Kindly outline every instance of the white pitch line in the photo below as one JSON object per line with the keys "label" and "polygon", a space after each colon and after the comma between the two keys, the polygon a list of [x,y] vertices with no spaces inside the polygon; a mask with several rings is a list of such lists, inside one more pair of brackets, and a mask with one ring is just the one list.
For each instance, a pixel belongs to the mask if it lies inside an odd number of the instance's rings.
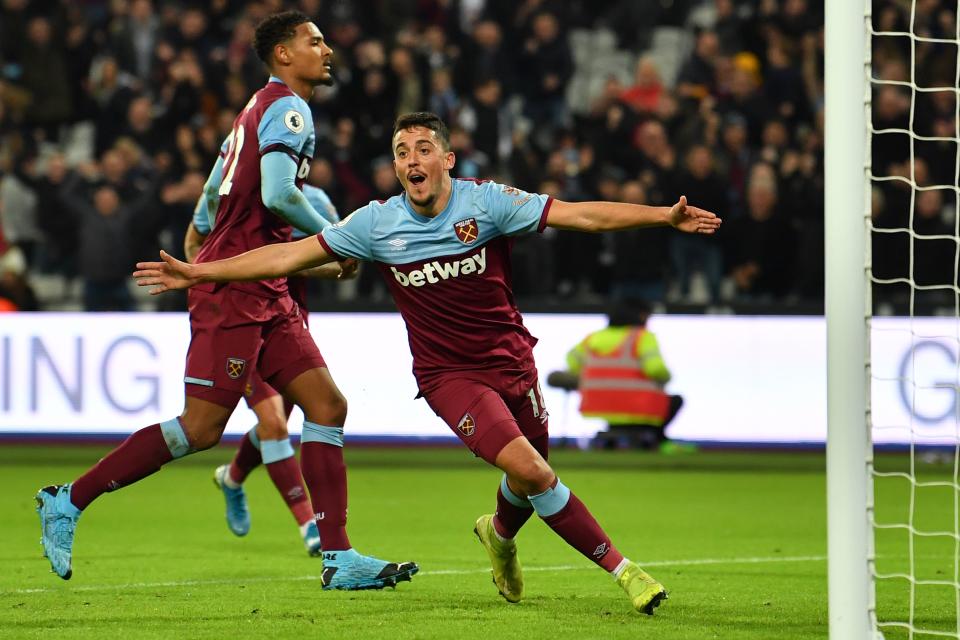
{"label": "white pitch line", "polygon": [[[311,581],[320,580],[319,575],[268,577],[252,577],[244,579],[168,581],[164,582],[146,582],[109,585],[84,585],[71,588],[37,588],[0,591],[0,596],[70,591],[75,592],[122,590],[128,589],[231,585],[241,585],[259,583]],[[678,560],[646,561],[638,563],[645,567],[684,566],[793,563],[826,561],[827,557],[823,554],[813,556],[788,556],[725,558],[713,558]],[[422,571],[417,574],[417,578],[434,576],[485,574],[490,572],[489,567],[480,569],[453,569]],[[534,567],[524,567],[524,572],[552,572],[597,570],[596,566],[584,564]]]}

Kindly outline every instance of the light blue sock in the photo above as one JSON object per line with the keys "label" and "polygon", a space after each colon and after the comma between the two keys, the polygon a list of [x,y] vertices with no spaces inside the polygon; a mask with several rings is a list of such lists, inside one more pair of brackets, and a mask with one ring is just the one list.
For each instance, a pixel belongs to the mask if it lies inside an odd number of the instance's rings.
{"label": "light blue sock", "polygon": [[279,440],[263,440],[260,444],[261,457],[264,464],[269,464],[294,457],[294,452],[289,437]]}
{"label": "light blue sock", "polygon": [[570,491],[558,478],[556,485],[539,494],[529,496],[529,500],[537,514],[542,518],[550,517],[561,511],[569,501]]}
{"label": "light blue sock", "polygon": [[251,443],[256,449],[261,450],[261,444],[258,436],[256,430],[258,425],[254,425],[247,433],[249,439]]}
{"label": "light blue sock", "polygon": [[506,474],[505,473],[501,480],[500,489],[505,499],[513,505],[520,508],[532,508],[531,502],[527,499],[516,495],[509,487]]}
{"label": "light blue sock", "polygon": [[168,448],[174,459],[181,458],[194,452],[191,447],[178,417],[160,423],[162,434]]}
{"label": "light blue sock", "polygon": [[312,442],[316,442],[333,445],[334,446],[343,447],[344,439],[342,427],[324,426],[304,420],[301,438],[301,443]]}

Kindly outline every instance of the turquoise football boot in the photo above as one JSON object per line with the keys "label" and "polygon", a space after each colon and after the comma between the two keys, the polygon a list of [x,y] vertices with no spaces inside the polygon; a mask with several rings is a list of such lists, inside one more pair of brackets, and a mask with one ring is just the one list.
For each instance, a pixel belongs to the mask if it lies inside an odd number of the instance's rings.
{"label": "turquoise football boot", "polygon": [[321,541],[318,528],[315,522],[308,522],[303,535],[303,541],[307,551],[311,557],[319,557],[321,554]]}
{"label": "turquoise football boot", "polygon": [[322,589],[355,590],[378,589],[396,586],[399,581],[410,581],[420,568],[414,562],[393,563],[362,555],[352,549],[342,551],[323,551],[323,568],[321,579]]}
{"label": "turquoise football boot", "polygon": [[237,536],[244,536],[249,532],[251,523],[246,497],[242,485],[235,489],[228,487],[225,482],[226,475],[229,471],[229,465],[222,465],[215,470],[213,481],[223,494],[226,504],[226,518],[229,529]]}
{"label": "turquoise football boot", "polygon": [[82,512],[70,502],[70,484],[46,486],[35,495],[37,503],[36,510],[40,518],[41,526],[41,543],[44,549],[44,555],[50,562],[52,571],[66,581],[72,577],[72,547],[77,523]]}

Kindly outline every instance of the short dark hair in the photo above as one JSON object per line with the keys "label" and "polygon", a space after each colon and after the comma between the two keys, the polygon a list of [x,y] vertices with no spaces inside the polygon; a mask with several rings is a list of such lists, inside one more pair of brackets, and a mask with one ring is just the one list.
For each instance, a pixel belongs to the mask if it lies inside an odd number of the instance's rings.
{"label": "short dark hair", "polygon": [[275,46],[288,40],[294,36],[296,28],[301,24],[312,21],[307,15],[299,11],[292,10],[270,15],[259,23],[256,29],[253,41],[253,46],[257,55],[268,67],[272,65],[272,53]]}
{"label": "short dark hair", "polygon": [[435,132],[444,149],[449,149],[450,145],[450,135],[448,127],[439,116],[431,112],[413,112],[401,115],[396,119],[392,137],[396,136],[397,132],[419,126],[426,128]]}
{"label": "short dark hair", "polygon": [[651,306],[647,301],[635,298],[627,298],[613,305],[608,312],[608,322],[609,326],[645,326],[648,319],[651,313]]}

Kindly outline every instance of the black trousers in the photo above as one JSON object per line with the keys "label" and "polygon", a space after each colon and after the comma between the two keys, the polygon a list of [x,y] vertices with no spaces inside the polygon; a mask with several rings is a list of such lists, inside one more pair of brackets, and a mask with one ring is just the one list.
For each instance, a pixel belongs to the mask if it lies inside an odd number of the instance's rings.
{"label": "black trousers", "polygon": [[683,404],[683,396],[671,395],[668,413],[662,427],[640,424],[623,424],[609,425],[606,431],[598,433],[595,440],[598,447],[605,449],[611,449],[632,448],[646,450],[653,450],[658,448],[661,443],[667,440],[665,429],[679,411]]}

